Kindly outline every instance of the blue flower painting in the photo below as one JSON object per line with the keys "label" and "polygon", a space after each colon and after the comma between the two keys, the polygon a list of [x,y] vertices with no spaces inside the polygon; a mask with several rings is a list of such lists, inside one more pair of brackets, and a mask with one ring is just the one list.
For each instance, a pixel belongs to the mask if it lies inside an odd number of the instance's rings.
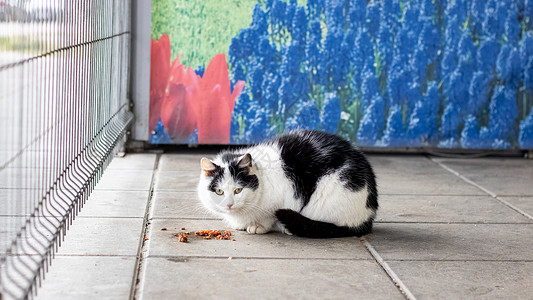
{"label": "blue flower painting", "polygon": [[[533,149],[533,9],[530,0],[260,0],[250,11],[250,23],[233,36],[227,50],[231,85],[244,80],[245,85],[235,102],[231,120],[230,143],[237,144],[253,143],[298,128],[314,129],[336,134],[364,147],[398,147],[496,149]],[[157,125],[157,138],[164,142],[167,138],[161,123]],[[198,66],[196,73],[203,74],[204,67]]]}

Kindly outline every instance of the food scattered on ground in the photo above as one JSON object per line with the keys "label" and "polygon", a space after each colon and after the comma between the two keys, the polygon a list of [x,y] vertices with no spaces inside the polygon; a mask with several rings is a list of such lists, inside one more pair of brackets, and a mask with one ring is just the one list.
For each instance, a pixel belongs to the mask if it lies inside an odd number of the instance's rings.
{"label": "food scattered on ground", "polygon": [[188,238],[186,234],[181,233],[179,234],[178,235],[178,241],[181,242],[186,243],[188,242]]}
{"label": "food scattered on ground", "polygon": [[163,231],[166,231],[168,229],[165,227],[160,229]]}
{"label": "food scattered on ground", "polygon": [[[209,240],[213,239],[220,240],[230,240],[235,241],[237,240],[231,238],[232,234],[231,235],[231,231],[209,230],[201,230],[195,232],[195,235],[204,239]],[[179,242],[182,242],[187,243],[188,241],[188,236],[191,235],[191,232],[180,232],[182,233],[177,233],[173,234],[173,236],[178,237]],[[183,230],[186,228],[182,228]]]}
{"label": "food scattered on ground", "polygon": [[173,234],[173,236],[177,237],[181,234],[188,235],[192,234],[189,232],[183,232],[185,233],[181,232],[183,233],[177,233]]}
{"label": "food scattered on ground", "polygon": [[230,240],[231,238],[231,232],[229,231],[225,231],[221,232],[220,230],[201,230],[194,233],[198,236],[202,236],[205,239],[214,239],[212,238],[219,240]]}

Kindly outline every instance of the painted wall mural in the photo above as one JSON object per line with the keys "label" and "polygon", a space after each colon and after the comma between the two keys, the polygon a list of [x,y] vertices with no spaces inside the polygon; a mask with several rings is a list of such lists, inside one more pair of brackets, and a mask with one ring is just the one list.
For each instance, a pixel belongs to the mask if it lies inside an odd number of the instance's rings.
{"label": "painted wall mural", "polygon": [[317,129],[340,135],[362,146],[381,147],[428,147],[484,149],[533,149],[533,1],[529,0],[385,0],[377,1],[355,0],[279,0],[249,1],[153,0],[152,5],[152,27],[150,95],[150,127],[152,143],[249,144],[297,128]]}

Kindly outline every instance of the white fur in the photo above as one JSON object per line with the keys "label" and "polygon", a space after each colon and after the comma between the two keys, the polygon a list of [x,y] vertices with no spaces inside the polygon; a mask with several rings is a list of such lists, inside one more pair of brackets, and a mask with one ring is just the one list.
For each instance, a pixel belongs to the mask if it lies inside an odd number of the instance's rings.
{"label": "white fur", "polygon": [[372,210],[366,207],[366,200],[368,196],[368,190],[366,186],[360,191],[356,192],[348,190],[340,180],[339,175],[340,170],[336,172],[322,177],[318,183],[316,189],[312,195],[309,202],[300,213],[305,216],[313,220],[321,221],[334,224],[340,226],[356,227],[367,220],[375,214]]}
{"label": "white fur", "polygon": [[[252,167],[249,174],[257,175],[259,182],[259,187],[254,191],[248,188],[244,188],[241,193],[235,195],[233,191],[240,187],[232,178],[227,170],[223,179],[217,187],[224,190],[224,195],[220,196],[208,190],[209,179],[202,171],[198,188],[198,196],[205,207],[214,214],[223,218],[235,229],[246,230],[250,233],[260,234],[275,230],[289,234],[277,220],[274,214],[277,209],[291,209],[299,212],[301,208],[301,200],[295,199],[293,185],[284,173],[278,147],[271,144],[262,144],[246,149],[252,155]],[[300,213],[310,219],[332,223],[341,226],[355,227],[367,220],[375,213],[366,207],[366,201],[369,189],[365,188],[358,192],[353,192],[345,188],[343,183],[339,179],[339,171],[321,178],[308,204]],[[225,168],[227,165],[218,157],[212,161],[218,165]],[[232,205],[230,210],[228,204]]]}

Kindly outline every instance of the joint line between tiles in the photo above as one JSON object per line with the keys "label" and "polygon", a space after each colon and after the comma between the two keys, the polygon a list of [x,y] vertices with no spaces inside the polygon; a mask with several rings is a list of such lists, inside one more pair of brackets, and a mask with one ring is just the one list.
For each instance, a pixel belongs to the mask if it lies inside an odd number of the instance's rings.
{"label": "joint line between tiles", "polygon": [[146,206],[140,238],[136,261],[130,292],[130,300],[138,299],[142,298],[142,293],[144,282],[144,275],[146,267],[144,262],[149,248],[150,240],[146,238],[150,233],[150,222],[152,215],[152,206],[154,187],[159,165],[161,154],[157,154],[153,170],[149,191],[149,195]]}
{"label": "joint line between tiles", "polygon": [[471,185],[476,187],[486,193],[490,196],[503,204],[508,207],[512,209],[518,213],[531,220],[533,220],[533,216],[532,216],[498,196],[496,194],[480,185],[476,183],[454,170],[442,163],[433,159],[434,158],[428,157],[428,159],[435,163],[446,170],[454,175],[455,175],[467,183]]}
{"label": "joint line between tiles", "polygon": [[533,220],[533,216],[532,216],[518,208],[507,201],[503,199],[500,197],[497,196],[494,198],[501,202],[505,205],[506,205],[517,212],[530,219],[531,220]]}
{"label": "joint line between tiles", "polygon": [[406,299],[411,300],[416,300],[416,298],[398,276],[379,254],[376,250],[366,239],[362,237],[360,241],[367,250],[375,260],[381,267],[394,284],[399,290]]}

